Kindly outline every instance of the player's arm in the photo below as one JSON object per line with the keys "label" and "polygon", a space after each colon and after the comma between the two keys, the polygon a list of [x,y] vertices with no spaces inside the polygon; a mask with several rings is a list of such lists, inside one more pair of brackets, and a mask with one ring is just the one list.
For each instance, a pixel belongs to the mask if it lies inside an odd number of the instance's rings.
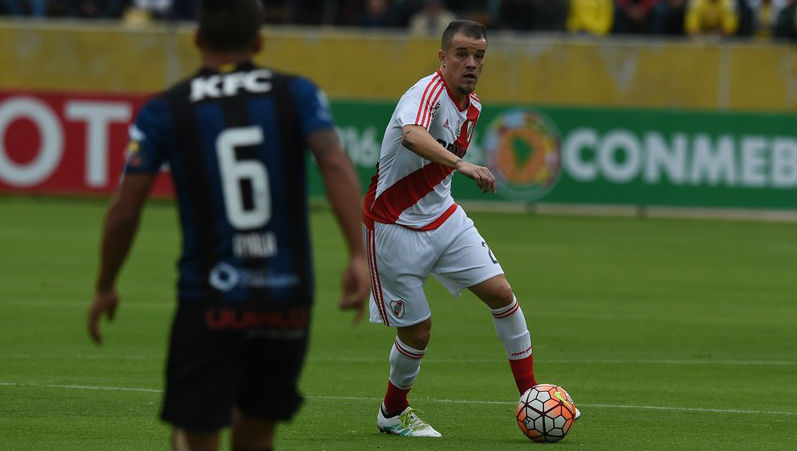
{"label": "player's arm", "polygon": [[343,275],[343,296],[340,302],[341,309],[356,309],[355,323],[360,320],[369,291],[369,279],[361,228],[361,203],[359,183],[353,167],[344,151],[337,133],[333,127],[312,132],[308,137],[309,145],[321,171],[327,196],[337,220],[343,232],[350,256],[350,261]]}
{"label": "player's arm", "polygon": [[485,193],[489,191],[496,192],[496,183],[495,178],[491,172],[487,167],[475,165],[465,161],[446,149],[421,125],[404,125],[402,128],[402,145],[409,150],[430,161],[441,164],[445,166],[453,168],[464,175],[476,181],[478,187]]}
{"label": "player's arm", "polygon": [[115,282],[120,269],[128,254],[139,224],[142,209],[154,180],[155,176],[148,174],[126,174],[122,180],[110,203],[105,216],[101,242],[100,264],[96,281],[94,298],[88,313],[88,330],[91,337],[97,344],[102,344],[102,335],[99,329],[99,321],[102,314],[106,315],[109,320],[113,319],[118,303],[118,295],[115,288]]}

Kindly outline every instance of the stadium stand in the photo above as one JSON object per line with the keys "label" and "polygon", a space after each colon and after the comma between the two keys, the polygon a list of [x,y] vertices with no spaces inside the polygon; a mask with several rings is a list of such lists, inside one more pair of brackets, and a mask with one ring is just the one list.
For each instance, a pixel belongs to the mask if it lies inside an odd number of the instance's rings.
{"label": "stadium stand", "polygon": [[[287,25],[320,25],[396,29],[405,29],[416,34],[423,34],[438,27],[437,23],[453,18],[466,18],[484,23],[492,29],[520,32],[566,32],[596,35],[619,34],[685,36],[717,35],[723,37],[741,37],[760,40],[797,40],[797,15],[795,11],[796,0],[465,0],[263,0],[265,23]],[[186,21],[194,18],[197,2],[192,0],[0,0],[0,15],[48,18],[118,19],[137,24],[153,21]]]}

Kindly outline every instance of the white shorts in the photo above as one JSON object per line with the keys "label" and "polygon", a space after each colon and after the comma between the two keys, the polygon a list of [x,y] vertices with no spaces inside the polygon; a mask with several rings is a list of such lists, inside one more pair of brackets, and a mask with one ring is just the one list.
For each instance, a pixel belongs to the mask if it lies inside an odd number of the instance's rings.
{"label": "white shorts", "polygon": [[370,300],[370,321],[396,327],[412,326],[429,318],[431,313],[423,287],[429,275],[434,276],[453,296],[458,296],[463,288],[470,287],[503,273],[502,268],[471,220],[458,206],[456,210],[439,228],[428,231],[417,231],[393,224],[375,223],[373,230],[364,226],[372,288]]}

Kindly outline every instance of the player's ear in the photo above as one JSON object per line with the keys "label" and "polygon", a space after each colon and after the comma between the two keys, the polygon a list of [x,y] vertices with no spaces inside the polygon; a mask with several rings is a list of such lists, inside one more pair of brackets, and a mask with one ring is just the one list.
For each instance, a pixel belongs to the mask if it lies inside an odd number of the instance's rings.
{"label": "player's ear", "polygon": [[199,28],[194,31],[193,40],[193,44],[199,49],[203,48],[202,47],[201,39],[200,37]]}
{"label": "player's ear", "polygon": [[438,59],[441,67],[444,67],[445,65],[445,59],[446,55],[444,51],[441,49],[439,50],[438,51]]}
{"label": "player's ear", "polygon": [[262,32],[258,32],[252,44],[252,53],[255,53],[254,54],[258,53],[262,50],[264,43],[264,38]]}

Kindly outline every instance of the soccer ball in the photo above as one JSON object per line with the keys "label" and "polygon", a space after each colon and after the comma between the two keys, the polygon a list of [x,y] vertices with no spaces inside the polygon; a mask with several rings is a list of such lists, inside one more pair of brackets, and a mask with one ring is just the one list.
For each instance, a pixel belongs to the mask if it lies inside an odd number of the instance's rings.
{"label": "soccer ball", "polygon": [[563,439],[574,424],[576,413],[576,407],[570,395],[561,387],[550,384],[538,384],[531,388],[521,395],[516,411],[516,418],[521,431],[531,440],[539,442],[555,442]]}

